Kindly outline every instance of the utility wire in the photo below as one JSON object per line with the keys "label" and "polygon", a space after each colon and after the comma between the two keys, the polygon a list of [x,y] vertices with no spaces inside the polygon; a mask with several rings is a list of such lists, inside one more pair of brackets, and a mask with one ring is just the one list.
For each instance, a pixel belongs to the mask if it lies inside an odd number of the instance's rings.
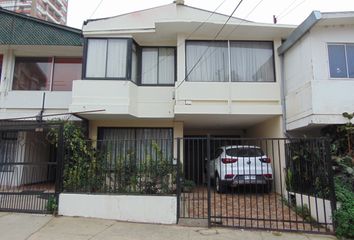
{"label": "utility wire", "polygon": [[289,4],[286,8],[282,9],[284,10],[282,11],[277,15],[276,16],[277,19],[288,10],[291,8],[289,7],[293,7],[291,6],[297,2],[297,0],[293,0],[295,1],[292,1],[290,5]]}
{"label": "utility wire", "polygon": [[[217,11],[227,0],[223,0],[211,14],[200,24],[189,34],[185,40],[187,40],[195,33],[205,25],[209,20]],[[136,77],[138,78],[142,77],[145,74],[155,69],[161,63],[167,59],[167,57],[171,56],[173,54],[168,53],[167,55],[162,58],[155,64],[150,68],[146,70]],[[182,42],[176,46],[176,49],[185,43],[183,42]]]}
{"label": "utility wire", "polygon": [[90,16],[89,19],[91,19],[99,8],[103,2],[105,0],[101,0],[98,4],[95,9]]}
{"label": "utility wire", "polygon": [[[188,72],[187,73],[185,77],[179,84],[176,88],[178,89],[184,81],[185,83],[186,79],[188,79],[189,76],[195,68],[200,62],[205,54],[206,54],[210,47],[209,45],[201,55],[197,61],[192,67],[190,71]],[[214,41],[216,40],[226,26],[227,24],[241,4],[242,4],[243,0],[241,0],[234,9],[233,11],[221,28],[215,36],[213,40]],[[240,19],[241,21],[233,30],[227,37],[229,37],[242,22],[246,20],[243,19]],[[251,11],[247,16],[260,4],[263,0],[260,0],[256,6]],[[212,51],[211,55],[213,53]],[[214,51],[215,53],[215,50]]]}
{"label": "utility wire", "polygon": [[287,12],[285,14],[278,18],[278,20],[283,18],[289,14],[305,2],[307,0],[304,0],[299,3],[294,7]]}

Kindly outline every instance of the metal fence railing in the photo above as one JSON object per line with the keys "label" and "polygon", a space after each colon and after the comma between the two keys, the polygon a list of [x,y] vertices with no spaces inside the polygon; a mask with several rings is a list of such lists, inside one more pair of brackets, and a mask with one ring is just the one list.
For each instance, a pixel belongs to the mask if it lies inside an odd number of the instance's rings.
{"label": "metal fence railing", "polygon": [[209,225],[244,228],[270,230],[333,233],[334,229],[333,212],[336,207],[332,172],[328,141],[320,138],[316,139],[254,138],[191,138],[178,139],[177,149],[181,149],[178,160],[182,166],[181,181],[179,185],[178,212],[180,219],[201,219],[208,220]]}
{"label": "metal fence railing", "polygon": [[176,191],[176,167],[173,163],[173,139],[125,139],[123,140],[108,140],[86,141],[85,146],[81,146],[77,148],[71,148],[71,151],[66,153],[63,176],[63,192],[86,193],[121,194],[138,194],[155,195],[174,194]]}
{"label": "metal fence railing", "polygon": [[36,132],[33,130],[27,130],[25,131],[0,131],[0,211],[38,213],[51,213],[55,211],[57,206],[58,186],[57,182],[58,170],[57,158],[54,151],[53,145],[47,141],[45,132]]}

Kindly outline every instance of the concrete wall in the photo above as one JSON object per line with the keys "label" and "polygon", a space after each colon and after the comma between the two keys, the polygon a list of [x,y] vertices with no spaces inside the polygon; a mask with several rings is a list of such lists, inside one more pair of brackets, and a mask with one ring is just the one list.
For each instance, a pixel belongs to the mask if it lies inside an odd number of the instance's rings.
{"label": "concrete wall", "polygon": [[353,103],[354,101],[354,83],[353,79],[334,79],[330,77],[329,68],[329,62],[327,45],[330,43],[354,43],[354,25],[336,25],[332,26],[320,25],[315,27],[308,33],[286,53],[284,59],[286,105],[287,127],[288,130],[294,130],[312,125],[342,124],[347,121],[340,115],[344,112],[350,112],[354,111]]}
{"label": "concrete wall", "polygon": [[141,118],[173,118],[174,114],[174,87],[159,87],[155,86],[145,87],[139,86],[129,81],[123,81],[81,80],[73,82],[73,91],[72,102],[70,106],[70,111],[101,110],[105,110],[105,112],[101,112],[96,114],[111,114],[128,115]]}
{"label": "concrete wall", "polygon": [[263,140],[256,141],[260,146],[268,157],[270,157],[273,171],[273,177],[274,181],[273,190],[274,191],[280,194],[285,192],[286,188],[285,181],[285,172],[284,170],[286,166],[285,161],[285,143],[286,143],[284,139],[278,139],[284,137],[283,130],[282,117],[278,116],[263,122],[252,127],[247,130],[247,137],[258,138],[267,138]]}
{"label": "concrete wall", "polygon": [[295,196],[296,205],[299,207],[303,206],[304,208],[306,204],[306,207],[310,210],[312,218],[316,220],[317,222],[322,223],[332,224],[333,223],[331,202],[329,200],[320,198],[316,198],[312,196],[306,195],[302,195],[298,193],[288,192],[285,193],[284,196],[287,200],[289,196]]}
{"label": "concrete wall", "polygon": [[166,224],[177,224],[177,198],[174,196],[136,196],[114,195],[97,195],[75,194],[60,194],[59,199],[59,215],[68,216],[74,216],[99,218],[135,222]]}

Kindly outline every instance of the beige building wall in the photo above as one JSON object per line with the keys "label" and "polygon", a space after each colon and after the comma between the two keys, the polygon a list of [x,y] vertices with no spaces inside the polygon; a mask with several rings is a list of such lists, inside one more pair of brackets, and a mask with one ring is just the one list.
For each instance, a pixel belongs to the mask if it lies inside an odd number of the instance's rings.
{"label": "beige building wall", "polygon": [[286,190],[285,179],[285,173],[284,168],[286,167],[285,156],[285,146],[286,142],[285,139],[281,139],[284,137],[283,130],[283,120],[281,116],[278,116],[263,122],[252,127],[247,130],[247,137],[258,138],[265,138],[261,141],[257,141],[267,156],[271,158],[272,164],[274,183],[273,187],[273,191],[275,191],[279,194],[284,194]]}

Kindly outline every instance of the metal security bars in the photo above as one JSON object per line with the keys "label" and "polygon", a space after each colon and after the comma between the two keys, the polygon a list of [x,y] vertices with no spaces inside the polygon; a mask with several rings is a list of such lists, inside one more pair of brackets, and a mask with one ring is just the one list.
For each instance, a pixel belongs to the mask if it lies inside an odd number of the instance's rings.
{"label": "metal security bars", "polygon": [[14,125],[7,124],[0,127],[0,211],[5,211],[35,213],[51,213],[56,211],[60,189],[60,182],[61,168],[60,170],[61,155],[59,150],[62,149],[62,141],[56,146],[48,141],[46,137],[49,130],[56,128],[61,129],[61,125],[34,125],[22,123],[17,123]]}
{"label": "metal security bars", "polygon": [[176,193],[176,182],[177,166],[173,162],[173,139],[123,139],[121,140],[109,140],[87,141],[86,145],[77,150],[67,153],[64,168],[63,180],[65,192],[74,193],[90,193],[113,194],[131,194],[154,195],[167,195]]}
{"label": "metal security bars", "polygon": [[325,139],[278,139],[234,138],[184,138],[178,140],[179,157],[178,159],[181,166],[178,202],[178,213],[180,218],[208,220],[209,226],[219,226],[255,229],[287,231],[297,231],[317,233],[333,233],[334,227],[332,216],[336,205],[335,201],[332,171],[328,144]]}

